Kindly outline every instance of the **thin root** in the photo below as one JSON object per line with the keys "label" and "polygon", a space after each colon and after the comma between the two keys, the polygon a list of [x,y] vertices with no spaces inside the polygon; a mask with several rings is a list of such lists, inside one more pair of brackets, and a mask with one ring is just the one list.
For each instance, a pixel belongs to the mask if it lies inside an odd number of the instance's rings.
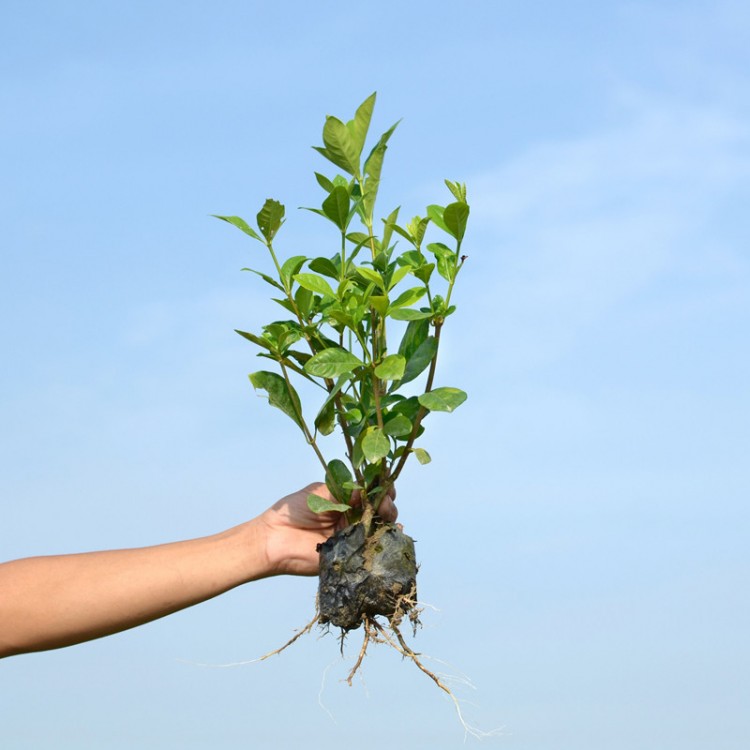
{"label": "thin root", "polygon": [[373,619],[371,623],[382,637],[381,642],[385,642],[399,652],[403,657],[407,657],[424,673],[433,680],[435,684],[449,696],[454,705],[459,720],[466,734],[479,739],[496,734],[496,732],[485,732],[469,725],[464,718],[459,701],[450,688],[445,685],[437,675],[424,666],[418,655],[406,642],[396,623],[390,622],[390,629],[396,637],[396,642],[383,626]]}
{"label": "thin root", "polygon": [[295,634],[289,641],[279,648],[272,651],[260,657],[254,661],[260,662],[269,658],[282,652],[298,640],[303,635],[309,632],[319,619],[319,615],[317,615],[302,629]]}
{"label": "thin root", "polygon": [[353,678],[359,669],[366,654],[368,644],[370,640],[374,640],[371,629],[371,621],[366,615],[363,619],[365,633],[360,651],[356,663],[348,675],[347,680],[348,685],[351,686]]}

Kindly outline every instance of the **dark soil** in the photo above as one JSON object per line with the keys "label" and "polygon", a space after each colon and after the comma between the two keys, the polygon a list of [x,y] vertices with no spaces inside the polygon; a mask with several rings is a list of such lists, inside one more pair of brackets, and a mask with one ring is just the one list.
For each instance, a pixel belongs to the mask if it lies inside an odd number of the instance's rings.
{"label": "dark soil", "polygon": [[368,539],[363,524],[355,524],[340,531],[319,546],[320,562],[318,604],[321,624],[330,623],[346,631],[358,628],[366,618],[381,615],[397,622],[414,607],[416,600],[416,579],[417,569],[413,538],[403,533],[395,524],[380,525]]}

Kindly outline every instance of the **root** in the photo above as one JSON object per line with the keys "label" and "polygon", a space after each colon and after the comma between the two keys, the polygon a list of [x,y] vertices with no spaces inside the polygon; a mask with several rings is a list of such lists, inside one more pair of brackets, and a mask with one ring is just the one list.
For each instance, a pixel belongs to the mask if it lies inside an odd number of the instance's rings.
{"label": "root", "polygon": [[289,640],[282,646],[252,661],[260,662],[279,654],[293,644],[303,635],[309,632],[319,619],[319,615],[317,614],[304,628],[299,631]]}
{"label": "root", "polygon": [[381,624],[374,620],[371,623],[381,636],[380,642],[385,642],[400,653],[404,658],[408,658],[442,690],[447,694],[453,703],[457,716],[466,734],[479,739],[497,734],[497,730],[490,732],[483,731],[468,724],[464,718],[459,700],[448,686],[434,673],[425,666],[420,658],[421,654],[413,650],[406,642],[397,624],[392,621],[389,623],[391,632],[396,636],[396,641]]}
{"label": "root", "polygon": [[349,674],[347,678],[347,683],[351,687],[353,678],[359,669],[365,656],[369,642],[373,640],[371,628],[372,628],[371,621],[366,615],[364,618],[364,629],[365,633],[360,651],[356,662]]}

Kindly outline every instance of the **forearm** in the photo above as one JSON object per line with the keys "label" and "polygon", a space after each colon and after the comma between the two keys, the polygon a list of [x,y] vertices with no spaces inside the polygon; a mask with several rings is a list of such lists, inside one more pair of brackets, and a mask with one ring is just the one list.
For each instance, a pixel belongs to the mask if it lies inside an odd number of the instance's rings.
{"label": "forearm", "polygon": [[144,548],[23,559],[0,565],[0,656],[57,648],[115,633],[161,617],[211,598],[241,584],[270,574],[262,528],[256,520],[221,533],[193,540]]}

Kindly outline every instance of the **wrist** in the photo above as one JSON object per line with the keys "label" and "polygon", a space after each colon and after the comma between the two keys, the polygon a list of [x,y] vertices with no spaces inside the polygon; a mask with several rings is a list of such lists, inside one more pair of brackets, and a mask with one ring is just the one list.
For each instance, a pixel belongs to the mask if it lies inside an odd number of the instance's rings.
{"label": "wrist", "polygon": [[268,555],[267,529],[261,518],[256,518],[220,534],[222,544],[234,570],[238,585],[274,575],[274,566]]}

